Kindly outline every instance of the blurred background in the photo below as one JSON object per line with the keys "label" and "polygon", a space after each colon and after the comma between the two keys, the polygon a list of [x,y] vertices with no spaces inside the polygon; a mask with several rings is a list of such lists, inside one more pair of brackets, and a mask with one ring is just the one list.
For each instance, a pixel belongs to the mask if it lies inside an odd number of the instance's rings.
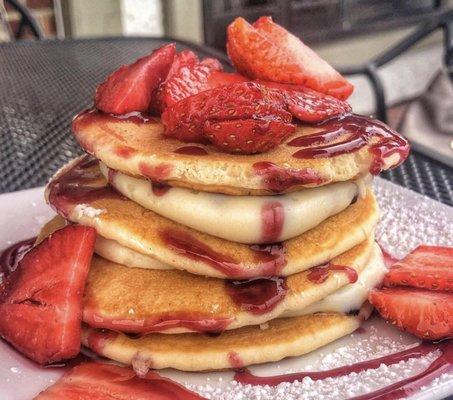
{"label": "blurred background", "polygon": [[[7,0],[2,14],[8,28],[10,37],[17,39],[28,39],[37,37],[29,28],[20,24],[20,15],[10,3],[17,3],[24,6],[38,23],[43,38],[75,38],[123,36],[168,36],[196,43],[202,43],[224,51],[225,42],[225,28],[234,18],[240,15],[251,21],[262,15],[272,15],[275,21],[281,24],[300,37],[337,68],[350,68],[365,63],[407,36],[419,26],[444,10],[453,8],[453,0],[96,0],[16,0],[12,2]],[[426,87],[441,66],[442,58],[442,33],[438,31],[420,42],[415,47],[381,69],[380,74],[385,91],[387,107],[395,106],[419,95]],[[371,113],[376,107],[372,88],[364,76],[352,76],[351,81],[357,87],[350,101],[357,113]],[[402,109],[397,109],[389,114],[389,119],[401,119]],[[3,29],[2,40],[11,40]]]}
{"label": "blurred background", "polygon": [[[269,15],[315,50],[353,83],[356,88],[349,100],[356,113],[372,115],[384,121],[407,137],[418,154],[410,157],[404,166],[384,174],[388,178],[453,205],[453,0],[0,0],[0,43],[0,78],[5,104],[0,110],[0,120],[7,121],[8,128],[26,123],[25,114],[31,123],[18,131],[15,158],[20,152],[23,165],[30,169],[30,176],[0,179],[0,190],[11,190],[31,184],[31,156],[20,132],[27,131],[40,144],[37,132],[63,146],[64,151],[48,142],[48,170],[33,181],[39,183],[63,160],[55,161],[55,157],[71,157],[77,149],[68,133],[70,117],[91,101],[93,89],[109,73],[121,64],[130,62],[167,42],[169,38],[177,39],[179,49],[189,47],[203,57],[216,56],[228,70],[228,60],[224,54],[226,26],[237,16],[242,16],[251,22],[263,15]],[[11,97],[7,91],[15,91],[16,97]],[[32,99],[30,93],[36,93],[36,101]]]}

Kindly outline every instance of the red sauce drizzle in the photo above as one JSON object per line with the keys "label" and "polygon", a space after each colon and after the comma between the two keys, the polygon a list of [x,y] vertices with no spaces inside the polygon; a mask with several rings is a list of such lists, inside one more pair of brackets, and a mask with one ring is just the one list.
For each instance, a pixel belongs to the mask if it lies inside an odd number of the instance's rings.
{"label": "red sauce drizzle", "polygon": [[267,278],[253,278],[243,281],[227,281],[226,286],[227,292],[234,302],[244,310],[257,315],[267,313],[273,310],[285,297],[288,290],[285,277],[269,277]]}
{"label": "red sauce drizzle", "polygon": [[171,188],[172,187],[164,183],[156,182],[151,181],[151,188],[154,195],[159,197],[165,195]]}
{"label": "red sauce drizzle", "polygon": [[238,353],[234,351],[230,351],[227,356],[230,364],[232,368],[237,369],[244,367],[244,363]]}
{"label": "red sauce drizzle", "polygon": [[208,154],[208,153],[205,149],[198,146],[184,146],[174,150],[174,153],[188,155],[194,155],[203,156]]}
{"label": "red sauce drizzle", "polygon": [[379,358],[324,371],[308,372],[302,372],[290,374],[264,377],[256,376],[246,369],[240,370],[235,373],[234,379],[243,384],[276,386],[284,382],[302,381],[305,377],[309,377],[313,380],[319,380],[347,375],[351,373],[358,373],[366,370],[379,368],[380,364],[390,365],[413,358],[419,358],[439,349],[441,350],[442,355],[434,361],[425,371],[412,377],[405,379],[380,390],[353,398],[357,400],[376,399],[397,399],[408,396],[416,390],[432,381],[434,378],[452,369],[453,355],[453,348],[451,340],[440,344],[423,343],[413,348]]}
{"label": "red sauce drizzle", "polygon": [[19,263],[28,251],[33,247],[36,240],[36,237],[21,241],[10,246],[2,251],[0,255],[0,290],[4,279],[8,277],[11,273],[15,271]]}
{"label": "red sauce drizzle", "polygon": [[388,252],[379,244],[380,249],[381,249],[386,267],[389,268],[398,261],[399,261],[398,259]]}
{"label": "red sauce drizzle", "polygon": [[88,125],[100,125],[107,122],[123,121],[130,122],[137,124],[157,123],[157,120],[151,116],[138,112],[133,112],[122,115],[119,115],[104,113],[100,111],[95,108],[91,108],[84,110],[75,116],[72,122],[72,127],[74,131],[77,131],[84,128]]}
{"label": "red sauce drizzle", "polygon": [[136,318],[130,319],[127,317],[106,317],[99,315],[96,307],[85,306],[83,313],[83,321],[94,328],[108,329],[115,331],[140,334],[141,335],[153,332],[163,331],[175,328],[185,328],[191,331],[200,332],[223,332],[231,322],[231,318],[215,318],[211,316],[206,316],[195,313],[169,313],[158,317],[145,319]]}
{"label": "red sauce drizzle", "polygon": [[311,282],[315,283],[320,284],[326,281],[330,274],[330,271],[335,271],[344,272],[347,276],[350,283],[356,282],[358,278],[358,275],[356,270],[350,267],[341,265],[337,265],[329,263],[322,265],[311,268],[309,273],[307,277]]}
{"label": "red sauce drizzle", "polygon": [[[369,172],[375,175],[382,171],[384,164],[384,159],[394,154],[399,154],[400,159],[397,165],[401,164],[406,158],[409,152],[409,146],[408,142],[389,127],[382,122],[366,117],[352,114],[332,118],[317,125],[324,130],[315,134],[298,137],[287,143],[291,146],[305,147],[294,153],[292,157],[303,159],[322,158],[331,157],[355,151],[367,145],[373,138],[377,142],[370,145],[369,151],[373,154],[373,161]],[[346,135],[345,139],[338,142],[334,142],[337,138]]]}
{"label": "red sauce drizzle", "polygon": [[172,165],[163,163],[155,166],[151,166],[143,162],[139,162],[139,170],[142,175],[156,182],[160,182],[166,179],[169,175],[172,169]]}
{"label": "red sauce drizzle", "polygon": [[69,207],[75,204],[90,203],[103,198],[122,198],[111,186],[101,183],[103,178],[97,165],[99,161],[88,156],[84,156],[58,177],[53,180],[49,183],[49,203],[61,214],[67,218],[70,212]]}
{"label": "red sauce drizzle", "polygon": [[125,145],[121,146],[117,146],[115,149],[115,153],[119,156],[126,159],[130,158],[135,152],[135,150],[128,146]]}
{"label": "red sauce drizzle", "polygon": [[276,193],[284,191],[294,186],[301,185],[315,184],[318,185],[324,182],[322,178],[312,169],[306,168],[298,170],[296,169],[288,169],[266,161],[254,163],[253,168],[257,175],[262,176],[263,182],[263,187]]}
{"label": "red sauce drizzle", "polygon": [[274,243],[278,241],[282,232],[285,218],[283,205],[278,201],[271,201],[264,203],[261,209],[262,231],[261,238],[264,243]]}
{"label": "red sauce drizzle", "polygon": [[255,245],[249,247],[254,251],[256,260],[259,264],[256,268],[249,270],[245,269],[234,259],[230,256],[218,253],[208,246],[191,235],[184,232],[173,229],[167,229],[160,233],[161,238],[166,245],[175,252],[190,259],[206,263],[231,278],[247,278],[259,276],[269,276],[278,275],[283,267],[286,265],[286,258],[283,244],[265,245]]}

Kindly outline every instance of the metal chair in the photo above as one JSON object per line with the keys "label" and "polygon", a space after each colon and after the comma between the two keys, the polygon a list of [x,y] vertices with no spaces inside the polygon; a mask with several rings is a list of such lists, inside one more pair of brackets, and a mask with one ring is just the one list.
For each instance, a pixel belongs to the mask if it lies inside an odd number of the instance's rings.
{"label": "metal chair", "polygon": [[[5,28],[11,39],[20,39],[25,29],[28,28],[33,36],[38,40],[44,39],[44,35],[41,27],[39,23],[26,6],[16,0],[6,0],[6,3],[10,5],[14,10],[20,14],[20,22],[17,31],[13,33],[9,27]],[[2,15],[1,19],[3,24],[6,25],[6,13],[3,7],[0,7],[0,12]]]}

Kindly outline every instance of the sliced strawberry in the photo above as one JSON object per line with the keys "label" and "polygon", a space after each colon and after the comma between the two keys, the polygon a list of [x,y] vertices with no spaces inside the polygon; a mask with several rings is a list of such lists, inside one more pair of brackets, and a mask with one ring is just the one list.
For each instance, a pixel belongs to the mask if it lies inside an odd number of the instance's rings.
{"label": "sliced strawberry", "polygon": [[348,103],[331,96],[310,89],[300,85],[285,84],[268,81],[258,80],[259,83],[268,87],[280,90],[285,96],[288,109],[294,117],[302,121],[312,123],[320,122],[332,117],[350,113],[352,109]]}
{"label": "sliced strawberry", "polygon": [[421,288],[425,288],[431,290],[453,292],[453,247],[425,246],[419,246],[404,258],[396,262],[385,276],[384,281],[384,286],[408,286]]}
{"label": "sliced strawberry", "polygon": [[122,66],[107,77],[106,81],[99,85],[95,94],[95,105],[98,109],[107,113],[120,114],[124,114],[135,111],[144,112],[148,111],[153,93],[158,86],[166,77],[172,64],[176,50],[174,44],[170,44],[156,50],[149,55],[139,59],[133,64]]}
{"label": "sliced strawberry", "polygon": [[262,79],[277,82],[303,85],[320,92],[331,95],[340,99],[346,99],[353,92],[353,86],[324,60],[295,36],[273,22],[271,17],[262,17],[252,25],[242,18],[237,18],[229,26],[227,32],[227,50],[230,58],[238,71],[251,78]]}
{"label": "sliced strawberry", "polygon": [[212,143],[228,152],[232,153],[251,154],[265,152],[277,146],[282,140],[295,131],[294,125],[277,120],[263,119],[248,119],[231,120],[216,122],[206,121],[204,127],[204,134],[209,136]]}
{"label": "sliced strawberry", "polygon": [[57,231],[29,251],[19,263],[17,269],[7,276],[3,291],[0,295],[0,334],[22,353],[41,364],[45,364],[76,356],[80,348],[81,320],[82,316],[82,297],[96,238],[96,233],[93,228],[72,225]]}
{"label": "sliced strawberry", "polygon": [[232,84],[237,83],[245,82],[249,81],[249,79],[237,73],[229,73],[221,71],[213,71],[209,76],[207,82],[207,88],[212,89],[219,86],[223,86]]}
{"label": "sliced strawberry", "polygon": [[245,82],[219,87],[199,93],[183,100],[168,108],[162,115],[162,120],[166,128],[165,135],[185,141],[210,141],[225,151],[238,152],[249,154],[267,150],[281,142],[289,133],[294,132],[295,128],[291,121],[291,114],[285,110],[285,99],[281,92],[263,86],[252,82]]}
{"label": "sliced strawberry", "polygon": [[132,369],[110,364],[93,362],[78,365],[69,371],[53,385],[38,395],[34,400],[54,400],[58,399],[73,400],[80,400],[84,399],[97,400],[155,400],[176,399],[199,400],[204,399],[197,394],[190,391],[181,385],[154,372],[148,372],[144,378],[139,378]]}
{"label": "sliced strawberry", "polygon": [[170,68],[166,78],[158,87],[154,93],[152,97],[151,104],[150,108],[160,113],[164,110],[164,88],[167,81],[172,79],[172,77],[180,73],[180,70],[185,67],[191,68],[192,67],[199,62],[197,55],[193,52],[189,50],[184,50],[175,54],[173,62]]}
{"label": "sliced strawberry", "polygon": [[206,59],[200,62],[194,62],[191,57],[185,62],[178,60],[177,65],[172,71],[171,75],[161,86],[159,96],[161,105],[160,110],[162,111],[188,96],[196,94],[204,90],[208,89],[208,79],[212,72],[222,70],[222,66],[218,60],[212,59]]}
{"label": "sliced strawberry", "polygon": [[401,329],[406,331],[422,339],[437,340],[453,337],[453,294],[416,289],[396,288],[386,288],[379,290],[375,289],[371,291],[369,298],[371,303],[383,317]]}

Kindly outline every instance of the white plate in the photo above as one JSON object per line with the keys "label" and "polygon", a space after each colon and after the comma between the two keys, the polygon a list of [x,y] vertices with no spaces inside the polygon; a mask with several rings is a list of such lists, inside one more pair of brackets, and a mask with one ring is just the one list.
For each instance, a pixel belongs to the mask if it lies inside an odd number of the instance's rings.
{"label": "white plate", "polygon": [[[426,357],[391,366],[349,375],[345,377],[315,381],[304,379],[301,383],[283,384],[276,388],[246,387],[233,382],[231,372],[206,373],[188,373],[166,370],[163,374],[188,386],[213,399],[286,399],[333,399],[338,400],[371,391],[417,373],[424,369],[436,355],[432,354]],[[376,179],[376,189],[382,212],[382,216],[377,236],[382,246],[400,258],[419,243],[453,245],[453,208],[444,205],[380,179]],[[259,375],[281,374],[305,370],[329,369],[402,350],[417,342],[415,338],[401,333],[381,320],[374,318],[365,324],[365,333],[350,335],[308,355],[253,367],[252,371]],[[43,223],[54,214],[43,201],[43,188],[0,195],[0,209],[2,213],[0,228],[0,248],[35,235]],[[23,357],[4,342],[0,340],[0,400],[24,400],[31,399],[58,378],[65,369],[41,368]],[[453,374],[446,374],[412,397],[416,399],[440,399],[453,394]]]}

